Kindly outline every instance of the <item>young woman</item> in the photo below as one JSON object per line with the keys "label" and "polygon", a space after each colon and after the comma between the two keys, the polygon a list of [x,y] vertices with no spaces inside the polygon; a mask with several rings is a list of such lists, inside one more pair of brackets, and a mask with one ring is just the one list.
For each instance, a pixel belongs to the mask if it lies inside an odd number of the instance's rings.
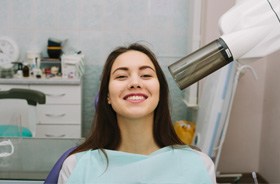
{"label": "young woman", "polygon": [[60,173],[58,183],[65,183],[73,184],[82,183],[117,183],[122,184],[129,183],[180,183],[216,183],[214,169],[214,165],[210,158],[205,154],[195,150],[183,144],[177,136],[174,130],[171,119],[169,109],[169,95],[167,82],[163,73],[153,53],[147,48],[139,44],[133,44],[127,47],[120,47],[113,51],[108,57],[103,70],[97,106],[91,133],[84,143],[77,147],[64,162]]}

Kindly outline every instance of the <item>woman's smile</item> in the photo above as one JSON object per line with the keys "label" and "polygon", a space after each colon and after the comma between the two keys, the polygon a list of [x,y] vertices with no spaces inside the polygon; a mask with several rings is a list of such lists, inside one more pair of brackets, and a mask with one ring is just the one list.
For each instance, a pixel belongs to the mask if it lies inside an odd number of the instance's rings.
{"label": "woman's smile", "polygon": [[124,97],[124,101],[125,100],[132,103],[139,103],[145,101],[148,97],[147,95],[139,93],[136,94],[134,93],[130,94],[129,94]]}

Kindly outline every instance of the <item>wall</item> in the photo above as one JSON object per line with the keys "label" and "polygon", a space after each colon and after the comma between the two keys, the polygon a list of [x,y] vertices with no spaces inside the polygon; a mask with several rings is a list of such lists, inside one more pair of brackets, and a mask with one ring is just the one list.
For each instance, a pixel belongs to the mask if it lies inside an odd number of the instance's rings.
{"label": "wall", "polygon": [[51,37],[63,40],[68,39],[68,44],[77,50],[81,50],[86,58],[86,71],[83,83],[83,131],[85,135],[91,125],[92,117],[94,111],[93,104],[94,98],[97,94],[99,83],[99,78],[103,64],[109,52],[117,46],[139,41],[150,47],[156,54],[163,69],[167,76],[171,91],[172,103],[172,114],[173,121],[186,118],[187,110],[181,99],[182,93],[171,78],[167,69],[167,65],[186,55],[191,44],[189,37],[191,26],[189,12],[191,1],[185,0],[164,0],[158,1],[148,0],[144,1],[140,0],[108,0],[104,1],[96,0],[6,0],[2,0],[0,8],[0,36],[8,36],[14,39],[18,43],[21,53],[21,61],[25,60],[27,50],[40,49],[45,57],[46,51],[47,39]]}
{"label": "wall", "polygon": [[272,183],[280,183],[280,143],[279,139],[280,121],[279,123],[280,115],[280,96],[279,98],[280,90],[279,76],[280,70],[280,65],[279,61],[280,55],[280,50],[279,52],[274,53],[267,57],[267,66],[265,84],[265,91],[263,111],[263,116],[262,133],[260,151],[260,173]]}
{"label": "wall", "polygon": [[226,172],[247,172],[258,171],[259,165],[259,157],[262,122],[263,110],[264,87],[266,62],[264,62],[263,59],[258,61],[251,64],[251,65],[255,70],[259,78],[256,81],[252,74],[248,71],[242,76],[240,77],[234,100],[232,108],[228,131],[224,145],[221,158],[220,165],[220,170]]}

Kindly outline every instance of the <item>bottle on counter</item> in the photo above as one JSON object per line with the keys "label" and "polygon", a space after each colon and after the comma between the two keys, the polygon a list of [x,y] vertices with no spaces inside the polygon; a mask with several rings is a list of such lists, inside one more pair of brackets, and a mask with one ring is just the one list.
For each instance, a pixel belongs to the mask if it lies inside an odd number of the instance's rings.
{"label": "bottle on counter", "polygon": [[23,76],[22,70],[23,68],[23,63],[21,62],[15,62],[16,65],[17,63],[16,76],[18,78],[22,78]]}
{"label": "bottle on counter", "polygon": [[18,65],[17,71],[18,70],[22,70],[23,66],[23,63],[19,62]]}
{"label": "bottle on counter", "polygon": [[22,71],[23,77],[29,77],[29,68],[28,63],[24,63],[23,66],[24,64]]}

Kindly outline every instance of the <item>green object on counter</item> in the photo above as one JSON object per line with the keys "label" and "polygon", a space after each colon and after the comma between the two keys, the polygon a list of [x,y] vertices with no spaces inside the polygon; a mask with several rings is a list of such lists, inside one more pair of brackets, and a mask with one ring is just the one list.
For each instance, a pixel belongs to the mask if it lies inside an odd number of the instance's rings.
{"label": "green object on counter", "polygon": [[17,125],[0,125],[0,137],[32,137],[32,133],[31,132],[28,128],[16,126]]}
{"label": "green object on counter", "polygon": [[0,99],[24,99],[28,101],[26,102],[30,105],[36,106],[38,102],[38,104],[45,104],[46,102],[46,97],[44,93],[36,90],[27,89],[13,88],[7,91],[0,91]]}

